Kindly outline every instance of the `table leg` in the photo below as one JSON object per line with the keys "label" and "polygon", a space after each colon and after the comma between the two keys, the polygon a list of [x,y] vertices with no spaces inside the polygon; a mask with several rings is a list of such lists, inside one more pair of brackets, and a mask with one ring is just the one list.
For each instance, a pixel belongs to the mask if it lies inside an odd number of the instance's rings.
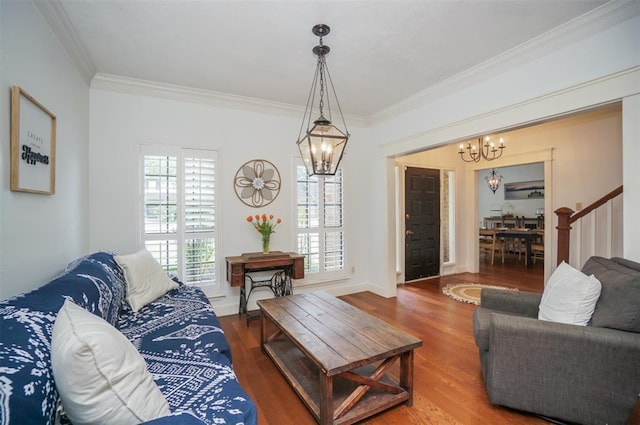
{"label": "table leg", "polygon": [[285,285],[283,293],[284,296],[291,295],[293,294],[292,287],[292,276],[293,268],[292,266],[285,268]]}
{"label": "table leg", "polygon": [[320,370],[319,373],[320,394],[319,407],[319,425],[329,425],[333,423],[333,377],[328,376]]}
{"label": "table leg", "polygon": [[240,289],[239,310],[239,314],[246,314],[247,308],[246,288],[245,290],[246,283],[243,283],[243,284]]}
{"label": "table leg", "polygon": [[527,267],[527,268],[531,268],[533,267],[532,246],[532,238],[529,236],[525,238],[526,244]]}
{"label": "table leg", "polygon": [[259,316],[260,324],[260,343],[261,349],[264,353],[265,351],[265,345],[267,341],[267,334],[266,336],[267,329],[266,316],[260,309],[260,318]]}
{"label": "table leg", "polygon": [[411,407],[413,402],[413,350],[409,351],[401,355],[400,364],[400,380],[399,385],[408,392],[409,397],[406,403],[407,407]]}

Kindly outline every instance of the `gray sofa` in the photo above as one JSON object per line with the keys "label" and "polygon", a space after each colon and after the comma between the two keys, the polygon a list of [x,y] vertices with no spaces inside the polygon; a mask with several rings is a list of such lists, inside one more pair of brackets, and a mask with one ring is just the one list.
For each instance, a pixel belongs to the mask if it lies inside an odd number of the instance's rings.
{"label": "gray sofa", "polygon": [[589,326],[581,326],[537,320],[541,294],[483,289],[481,293],[481,304],[474,312],[474,337],[479,350],[482,372],[489,397],[492,403],[560,420],[583,424],[626,424],[638,400],[640,389],[640,264],[620,258],[591,257],[581,270],[586,274],[594,274],[602,283],[602,290]]}

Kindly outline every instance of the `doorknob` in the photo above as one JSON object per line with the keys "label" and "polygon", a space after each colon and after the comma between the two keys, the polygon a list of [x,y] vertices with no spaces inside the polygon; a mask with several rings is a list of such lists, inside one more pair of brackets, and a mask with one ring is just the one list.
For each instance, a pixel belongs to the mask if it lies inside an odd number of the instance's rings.
{"label": "doorknob", "polygon": [[406,230],[406,235],[411,235],[415,233],[411,230]]}

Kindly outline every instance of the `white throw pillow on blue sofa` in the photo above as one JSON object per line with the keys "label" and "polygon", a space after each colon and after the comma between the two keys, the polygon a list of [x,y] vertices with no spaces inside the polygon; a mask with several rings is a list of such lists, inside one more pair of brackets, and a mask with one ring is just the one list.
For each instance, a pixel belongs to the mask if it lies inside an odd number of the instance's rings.
{"label": "white throw pillow on blue sofa", "polygon": [[127,292],[126,297],[132,309],[136,312],[148,304],[154,301],[169,291],[178,287],[178,284],[169,277],[157,261],[148,250],[143,249],[133,254],[127,255],[117,255],[113,257],[118,264],[123,269],[127,286]]}
{"label": "white throw pillow on blue sofa", "polygon": [[538,318],[542,320],[586,326],[589,322],[592,316],[601,291],[601,282],[593,275],[588,276],[563,261],[552,274],[544,289],[539,308]]}
{"label": "white throw pillow on blue sofa", "polygon": [[170,410],[166,400],[147,369],[145,361],[126,337],[107,322],[70,301],[66,300],[59,312],[53,330],[51,349],[51,359],[54,379],[66,414],[74,425],[95,424],[135,424],[170,415]]}

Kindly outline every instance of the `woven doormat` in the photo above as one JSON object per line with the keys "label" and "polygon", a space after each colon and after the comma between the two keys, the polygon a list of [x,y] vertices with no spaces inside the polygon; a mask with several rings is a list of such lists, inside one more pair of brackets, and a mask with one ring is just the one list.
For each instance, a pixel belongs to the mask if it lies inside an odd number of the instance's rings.
{"label": "woven doormat", "polygon": [[482,288],[489,288],[503,290],[517,291],[517,288],[510,288],[502,286],[474,283],[456,283],[452,284],[448,284],[442,288],[442,292],[447,296],[461,302],[468,303],[476,305],[480,305],[480,293]]}

